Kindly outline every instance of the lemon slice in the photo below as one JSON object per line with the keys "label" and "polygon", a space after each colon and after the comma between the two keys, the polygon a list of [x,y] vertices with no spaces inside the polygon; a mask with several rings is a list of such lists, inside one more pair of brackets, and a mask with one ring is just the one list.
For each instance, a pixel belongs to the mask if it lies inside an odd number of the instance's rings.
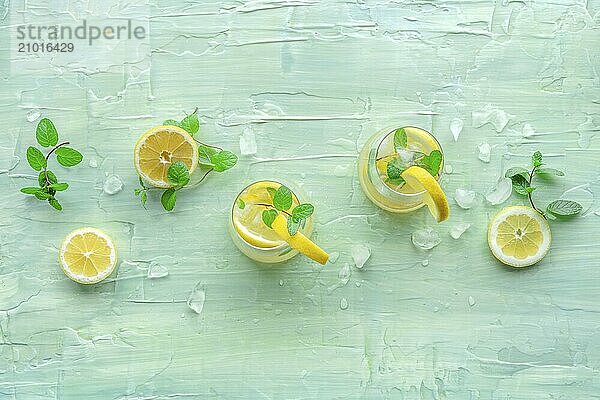
{"label": "lemon slice", "polygon": [[149,130],[139,138],[135,146],[134,153],[134,161],[137,172],[143,179],[153,186],[164,188],[172,187],[174,185],[168,181],[167,174],[169,168],[171,164],[178,161],[182,161],[187,167],[190,174],[194,172],[198,164],[198,147],[189,133],[181,128],[174,126],[158,126]]}
{"label": "lemon slice", "polygon": [[547,221],[534,209],[524,206],[513,206],[505,208],[496,214],[489,226],[488,235],[488,244],[494,256],[504,264],[515,267],[526,267],[535,264],[544,257],[549,249],[551,241],[551,232]]}
{"label": "lemon slice", "polygon": [[[264,223],[262,219],[262,213],[266,208],[259,205],[264,204],[270,204],[272,201],[268,189],[278,189],[282,184],[272,181],[260,181],[252,184],[241,192],[236,201],[241,200],[245,205],[243,209],[234,204],[233,213],[233,223],[234,227],[243,240],[255,247],[264,248],[272,248],[284,244],[283,239]],[[299,201],[294,193],[292,196],[292,207],[298,206]]]}
{"label": "lemon slice", "polygon": [[417,191],[426,191],[423,195],[423,200],[427,207],[438,223],[446,220],[449,216],[449,207],[447,199],[439,184],[433,176],[423,168],[416,166],[411,166],[402,172],[401,176],[405,180],[407,184]]}
{"label": "lemon slice", "polygon": [[272,229],[293,248],[317,262],[324,265],[329,258],[329,255],[322,249],[300,232],[298,232],[292,236],[289,233],[287,227],[287,219],[280,214],[272,223]]}
{"label": "lemon slice", "polygon": [[95,228],[88,227],[84,227],[71,232],[64,240],[61,246],[59,254],[59,259],[64,273],[71,279],[76,282],[84,284],[93,284],[101,281],[110,275],[115,268],[117,256],[115,247],[110,237],[103,232]]}

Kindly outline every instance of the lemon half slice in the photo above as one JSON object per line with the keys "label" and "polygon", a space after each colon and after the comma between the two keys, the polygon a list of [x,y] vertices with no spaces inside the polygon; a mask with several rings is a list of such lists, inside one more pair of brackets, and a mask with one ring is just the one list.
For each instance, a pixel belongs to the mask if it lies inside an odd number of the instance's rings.
{"label": "lemon half slice", "polygon": [[293,248],[317,262],[324,265],[329,260],[329,255],[322,249],[300,232],[295,233],[293,236],[289,234],[287,227],[287,219],[280,214],[274,221],[272,225],[273,230]]}
{"label": "lemon half slice", "polygon": [[536,263],[542,259],[548,251],[552,237],[548,223],[540,214],[531,207],[519,206],[505,208],[495,215],[488,230],[488,243],[493,255],[503,263],[512,267],[527,267]]}
{"label": "lemon half slice", "polygon": [[59,252],[59,258],[63,271],[68,277],[76,282],[84,284],[91,284],[99,282],[109,276],[115,268],[117,257],[115,247],[110,237],[106,234],[98,229],[89,227],[83,227],[72,232],[64,239]]}
{"label": "lemon half slice", "polygon": [[153,186],[164,188],[172,187],[174,185],[168,181],[167,174],[169,168],[171,164],[178,161],[182,161],[187,167],[190,174],[194,172],[198,164],[198,147],[189,133],[183,129],[175,126],[158,126],[149,130],[139,138],[135,146],[134,153],[134,161],[137,172],[143,179]]}
{"label": "lemon half slice", "polygon": [[427,207],[438,223],[446,220],[449,216],[449,208],[448,201],[444,193],[436,179],[426,170],[418,166],[411,166],[402,172],[401,176],[406,182],[410,186],[418,192],[421,191],[426,191],[423,195],[423,200]]}

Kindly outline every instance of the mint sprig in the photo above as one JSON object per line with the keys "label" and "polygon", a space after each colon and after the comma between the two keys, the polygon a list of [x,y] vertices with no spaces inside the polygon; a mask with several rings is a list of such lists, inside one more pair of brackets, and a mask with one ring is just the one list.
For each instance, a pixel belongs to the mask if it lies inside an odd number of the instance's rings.
{"label": "mint sprig", "polygon": [[65,145],[71,144],[67,141],[59,144],[59,136],[55,126],[51,120],[47,118],[42,118],[39,122],[36,128],[36,140],[38,144],[44,148],[51,148],[45,155],[39,148],[33,146],[29,146],[26,152],[26,159],[31,168],[39,172],[38,177],[38,186],[24,187],[20,189],[22,193],[33,196],[42,201],[46,201],[56,210],[60,211],[64,208],[56,198],[57,192],[66,191],[69,187],[68,183],[64,182],[59,182],[55,174],[47,168],[51,154],[55,154],[57,162],[64,167],[71,167],[79,164],[83,159],[83,155],[78,151]]}
{"label": "mint sprig", "polygon": [[[277,189],[270,187],[266,189],[271,199],[271,203],[258,203],[253,205],[265,207],[261,215],[263,223],[270,228],[277,217],[282,213],[287,219],[287,225],[288,233],[292,236],[305,226],[307,220],[311,217],[314,212],[314,206],[309,203],[302,203],[292,208],[293,202],[293,195],[290,189],[283,185]],[[240,209],[243,209],[248,205],[238,198],[237,204]]]}
{"label": "mint sprig", "polygon": [[531,170],[520,167],[513,167],[508,169],[505,173],[505,177],[511,178],[513,186],[513,191],[518,194],[527,197],[532,208],[539,212],[545,219],[556,219],[556,217],[565,217],[577,215],[582,211],[583,207],[577,202],[571,200],[559,199],[548,204],[544,211],[536,206],[533,199],[533,194],[538,188],[533,185],[533,178],[536,176],[548,177],[549,176],[556,176],[561,177],[565,175],[564,172],[557,169],[545,167],[543,160],[543,156],[541,152],[537,151],[532,155],[531,162]]}
{"label": "mint sprig", "polygon": [[[204,171],[202,177],[191,186],[194,186],[200,183],[212,172],[223,172],[232,168],[237,164],[238,158],[235,154],[222,148],[201,142],[197,138],[200,126],[196,108],[192,113],[185,116],[182,120],[168,119],[163,121],[163,125],[180,127],[189,133],[197,144],[199,157],[198,163],[200,168]],[[175,206],[177,198],[177,192],[185,187],[187,187],[191,179],[188,167],[182,161],[177,161],[169,166],[167,173],[167,177],[173,187],[166,189],[161,196],[161,204],[166,211],[172,211]],[[144,208],[147,201],[148,195],[148,191],[154,189],[160,189],[146,186],[140,176],[139,182],[141,187],[134,189],[134,194],[139,197]]]}
{"label": "mint sprig", "polygon": [[[442,153],[438,150],[434,150],[429,154],[425,154],[418,152],[413,152],[414,156],[412,160],[403,159],[400,154],[408,151],[408,137],[405,128],[399,128],[394,131],[393,142],[396,154],[388,161],[386,168],[386,182],[395,186],[402,186],[405,182],[401,175],[407,168],[415,165],[425,169],[433,176],[437,177],[441,167],[443,158]],[[387,156],[377,159],[380,160]]]}

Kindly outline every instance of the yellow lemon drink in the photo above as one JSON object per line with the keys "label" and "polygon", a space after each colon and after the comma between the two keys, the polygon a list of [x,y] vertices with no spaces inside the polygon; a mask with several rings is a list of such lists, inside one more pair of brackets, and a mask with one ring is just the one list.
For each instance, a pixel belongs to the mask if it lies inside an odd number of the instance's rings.
{"label": "yellow lemon drink", "polygon": [[[273,180],[264,180],[252,183],[243,189],[236,197],[232,206],[230,222],[230,231],[233,242],[246,256],[263,263],[277,263],[290,259],[300,252],[323,264],[327,261],[328,255],[308,239],[312,233],[314,224],[312,213],[297,227],[297,231],[294,235],[290,235],[287,230],[287,219],[291,218],[292,212],[300,206],[307,204],[307,195],[299,189],[285,185]],[[282,188],[288,190],[289,202],[282,210],[277,210],[273,204],[277,204],[276,195]]]}
{"label": "yellow lemon drink", "polygon": [[[378,131],[367,141],[360,154],[358,164],[359,179],[364,192],[371,201],[381,208],[391,212],[400,213],[406,213],[418,209],[427,204],[427,185],[411,184],[405,179],[390,180],[388,174],[388,165],[392,160],[399,163],[405,168],[420,165],[423,159],[434,153],[441,155],[436,166],[437,171],[431,176],[435,182],[439,181],[443,165],[443,154],[441,146],[432,134],[420,128],[411,126],[388,128]],[[396,132],[402,131],[404,138],[404,143],[399,147],[395,142]]]}

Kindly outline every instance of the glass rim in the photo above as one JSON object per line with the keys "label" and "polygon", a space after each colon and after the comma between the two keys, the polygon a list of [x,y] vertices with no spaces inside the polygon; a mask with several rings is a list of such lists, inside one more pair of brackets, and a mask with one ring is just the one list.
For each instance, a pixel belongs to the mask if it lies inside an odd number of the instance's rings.
{"label": "glass rim", "polygon": [[234,218],[234,212],[237,200],[242,192],[246,190],[256,183],[265,182],[272,182],[288,187],[297,200],[299,200],[298,195],[287,185],[274,179],[262,179],[253,182],[247,185],[238,192],[233,201],[230,214],[230,220],[233,230],[238,238],[246,245],[256,250],[261,251],[268,251],[283,250],[287,248],[292,249],[289,243],[284,240],[281,241],[284,242],[277,246],[267,248],[261,247],[256,246],[248,242],[240,235],[238,231],[235,227]]}
{"label": "glass rim", "polygon": [[[376,168],[377,155],[381,146],[385,140],[387,138],[398,129],[405,128],[413,128],[421,130],[427,133],[435,142],[438,146],[442,155],[442,163],[439,172],[435,178],[438,183],[440,180],[444,163],[443,149],[440,143],[434,135],[430,132],[423,128],[411,125],[406,125],[398,127],[391,127],[382,129],[383,132],[389,130],[378,142],[376,150],[375,162],[371,165]],[[386,184],[377,172],[377,177],[382,184],[388,189],[394,193],[400,196],[412,198],[422,196],[426,191],[424,190],[420,192],[411,194],[407,193],[403,193],[396,190],[392,188]]]}

